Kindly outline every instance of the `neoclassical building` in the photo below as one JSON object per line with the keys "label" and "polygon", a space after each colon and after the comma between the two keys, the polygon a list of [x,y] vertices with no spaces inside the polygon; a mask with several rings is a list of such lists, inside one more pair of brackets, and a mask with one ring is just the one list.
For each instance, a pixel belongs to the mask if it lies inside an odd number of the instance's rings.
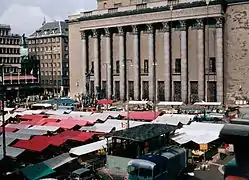
{"label": "neoclassical building", "polygon": [[[187,103],[195,101],[213,101],[226,102],[233,98],[233,92],[243,89],[246,96],[249,88],[246,77],[233,70],[241,62],[231,63],[239,56],[239,41],[235,41],[235,37],[244,37],[234,32],[240,33],[239,28],[235,29],[242,19],[249,21],[249,4],[232,0],[225,1],[217,0],[206,1],[202,0],[191,1],[185,0],[172,1],[152,0],[114,0],[98,0],[98,8],[93,11],[83,12],[79,14],[70,16],[68,21],[69,25],[70,78],[70,91],[71,95],[82,94],[101,94],[105,97],[115,96],[123,100],[130,99],[147,99],[159,101],[183,101]],[[249,68],[249,63],[243,63],[244,68]],[[244,43],[245,49],[247,49],[247,43]],[[235,80],[233,76],[240,76]],[[247,54],[242,58],[247,59]],[[248,42],[248,38],[243,40]]]}

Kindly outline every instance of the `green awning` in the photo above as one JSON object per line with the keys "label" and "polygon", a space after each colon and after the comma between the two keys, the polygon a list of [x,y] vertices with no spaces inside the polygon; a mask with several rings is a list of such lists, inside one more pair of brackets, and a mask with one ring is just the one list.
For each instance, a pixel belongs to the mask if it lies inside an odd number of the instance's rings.
{"label": "green awning", "polygon": [[50,168],[46,165],[43,163],[39,163],[31,166],[28,166],[22,169],[21,170],[21,171],[26,178],[30,180],[37,180],[41,178],[51,174],[55,172],[54,170]]}

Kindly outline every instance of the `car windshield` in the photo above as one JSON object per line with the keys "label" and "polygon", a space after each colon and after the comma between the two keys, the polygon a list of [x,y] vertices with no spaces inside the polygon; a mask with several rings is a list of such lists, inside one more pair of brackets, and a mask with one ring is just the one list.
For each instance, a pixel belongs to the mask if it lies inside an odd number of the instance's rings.
{"label": "car windshield", "polygon": [[142,177],[147,178],[152,177],[152,170],[151,169],[139,168],[139,176]]}
{"label": "car windshield", "polygon": [[130,165],[129,167],[128,165],[127,172],[131,175],[138,175],[138,169],[134,166]]}

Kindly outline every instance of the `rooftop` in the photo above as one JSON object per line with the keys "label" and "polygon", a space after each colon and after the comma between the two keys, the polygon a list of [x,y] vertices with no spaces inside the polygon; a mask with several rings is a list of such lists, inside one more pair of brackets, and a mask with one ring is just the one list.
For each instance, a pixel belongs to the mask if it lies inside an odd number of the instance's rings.
{"label": "rooftop", "polygon": [[68,26],[66,22],[64,21],[56,21],[52,22],[47,22],[43,24],[41,28],[37,30],[32,34],[28,37],[31,38],[37,38],[53,36],[68,36]]}
{"label": "rooftop", "polygon": [[170,133],[176,129],[174,126],[165,125],[159,124],[145,124],[138,126],[123,130],[117,131],[114,132],[108,135],[109,136],[113,138],[130,140],[134,141],[139,142],[145,141],[150,139],[155,138],[161,135]]}

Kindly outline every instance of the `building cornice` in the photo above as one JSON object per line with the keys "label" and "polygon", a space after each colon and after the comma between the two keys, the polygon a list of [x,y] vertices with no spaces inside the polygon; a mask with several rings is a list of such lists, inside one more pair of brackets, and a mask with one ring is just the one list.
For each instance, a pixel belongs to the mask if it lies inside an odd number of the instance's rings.
{"label": "building cornice", "polygon": [[58,37],[68,37],[68,35],[64,34],[52,34],[50,35],[45,35],[37,36],[33,36],[27,37],[28,40],[33,39],[40,39],[45,38]]}
{"label": "building cornice", "polygon": [[[141,14],[158,12],[165,11],[170,11],[170,6],[169,4],[165,6],[156,7],[152,8],[146,8],[131,10],[119,12],[106,13],[98,15],[93,15],[85,16],[70,20],[67,20],[68,23],[71,23],[83,21],[94,20],[108,18],[133,15]],[[173,7],[174,10],[189,8],[193,8],[198,7],[207,6],[205,2],[206,1],[201,0],[199,1],[198,1],[190,3],[183,3],[175,4]],[[223,0],[213,0],[215,1],[210,1],[210,4],[208,5],[216,5],[221,4],[225,1]]]}

